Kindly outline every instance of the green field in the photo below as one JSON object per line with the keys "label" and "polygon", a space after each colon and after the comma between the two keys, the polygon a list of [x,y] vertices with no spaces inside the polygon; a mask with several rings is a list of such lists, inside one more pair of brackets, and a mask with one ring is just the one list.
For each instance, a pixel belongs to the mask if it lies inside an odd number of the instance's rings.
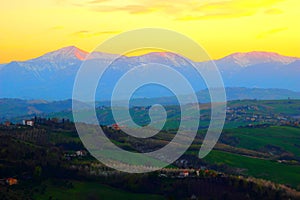
{"label": "green field", "polygon": [[289,165],[269,160],[265,160],[257,158],[252,158],[240,155],[224,152],[213,150],[208,156],[203,159],[209,163],[220,164],[225,164],[232,167],[237,168],[244,169],[243,174],[259,178],[261,178],[273,181],[277,183],[286,184],[296,187],[300,185],[300,165]]}
{"label": "green field", "polygon": [[[94,182],[87,182],[71,181],[73,186],[72,188],[68,188],[61,186],[54,185],[48,181],[49,182],[43,183],[46,187],[43,195],[39,193],[34,195],[34,199],[43,200],[48,200],[51,196],[53,200],[54,199],[76,199],[80,200],[93,199],[99,199],[110,200],[115,199],[130,200],[134,199],[138,200],[151,199],[156,200],[160,200],[164,199],[163,196],[156,195],[150,194],[132,193],[118,189],[113,188],[105,185]],[[57,180],[60,181],[62,180]]]}
{"label": "green field", "polygon": [[[260,128],[244,128],[226,129],[222,135],[224,138],[222,141],[238,148],[253,150],[257,152],[263,152],[270,156],[267,158],[257,158],[239,154],[237,153],[232,153],[216,150],[212,151],[204,160],[212,164],[223,164],[238,169],[242,174],[270,180],[279,183],[288,184],[294,187],[300,186],[300,165],[292,160],[298,160],[300,153],[300,146],[296,145],[300,143],[300,128],[284,126],[270,126],[272,127]],[[290,163],[279,163],[278,161],[279,157],[289,155],[290,159]],[[235,144],[230,144],[231,140],[235,140]],[[275,149],[278,152],[271,152]]]}
{"label": "green field", "polygon": [[225,135],[228,136],[237,138],[238,142],[237,147],[260,151],[268,145],[273,145],[271,146],[278,147],[281,151],[285,151],[294,154],[295,158],[300,156],[300,145],[296,145],[300,143],[300,128],[283,126],[271,126],[273,127],[261,128],[240,128],[225,130]]}

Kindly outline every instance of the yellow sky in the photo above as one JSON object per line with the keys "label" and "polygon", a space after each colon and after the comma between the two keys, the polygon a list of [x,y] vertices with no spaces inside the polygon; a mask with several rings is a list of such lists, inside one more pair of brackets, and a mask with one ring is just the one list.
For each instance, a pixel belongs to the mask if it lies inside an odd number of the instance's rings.
{"label": "yellow sky", "polygon": [[234,52],[244,52],[257,50],[277,52],[284,55],[300,57],[300,31],[299,20],[300,0],[294,0],[181,0],[166,1],[158,0],[66,0],[28,0],[24,1],[18,0],[2,0],[0,10],[1,19],[0,24],[0,63],[5,63],[14,60],[24,60],[36,57],[53,50],[66,46],[74,45],[86,51],[91,51],[104,40],[121,32],[139,28],[154,27],[171,29],[179,32],[193,39],[205,48],[209,55],[214,59],[222,57]]}

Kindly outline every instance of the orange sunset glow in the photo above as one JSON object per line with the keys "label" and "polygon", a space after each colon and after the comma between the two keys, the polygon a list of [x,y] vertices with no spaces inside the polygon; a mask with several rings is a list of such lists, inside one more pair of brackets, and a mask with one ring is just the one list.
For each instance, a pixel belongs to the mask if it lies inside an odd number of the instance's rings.
{"label": "orange sunset glow", "polygon": [[111,37],[122,32],[134,29],[148,27],[165,28],[173,30],[188,36],[204,47],[210,56],[215,59],[223,57],[233,52],[266,51],[276,52],[288,56],[300,57],[300,38],[299,15],[300,2],[296,0],[210,0],[196,1],[192,0],[182,1],[177,0],[173,1],[147,0],[138,1],[134,0],[123,1],[119,0],[44,0],[40,1],[35,0],[22,1],[18,0],[2,1],[0,11],[1,20],[0,45],[0,63],[5,63],[15,60],[25,60],[39,56],[47,52],[55,50],[65,46],[75,45],[79,48],[89,52],[93,50],[98,44]]}

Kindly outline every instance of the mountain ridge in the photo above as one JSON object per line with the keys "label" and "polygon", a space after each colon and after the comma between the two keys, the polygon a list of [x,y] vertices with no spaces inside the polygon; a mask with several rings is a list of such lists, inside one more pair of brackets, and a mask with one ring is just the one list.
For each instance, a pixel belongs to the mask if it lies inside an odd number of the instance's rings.
{"label": "mountain ridge", "polygon": [[[93,55],[117,55],[119,54],[115,54],[104,52],[95,51],[90,53],[75,46],[68,46],[58,49],[54,50],[34,58],[29,59],[24,61],[20,61],[14,60],[10,62],[6,63],[0,63],[0,67],[2,65],[6,65],[12,62],[16,62],[20,63],[39,59],[47,57],[65,56],[65,58],[76,58],[79,60],[85,60],[89,54]],[[276,60],[280,62],[280,58],[283,63],[288,64],[297,60],[300,60],[300,57],[288,56],[283,55],[275,52],[267,51],[249,51],[247,52],[237,52],[226,55],[218,59],[211,59],[214,61],[218,61],[229,58],[233,58],[238,59],[242,57],[246,57],[248,56],[254,58],[254,57],[259,58],[278,59]],[[144,54],[132,56],[118,55],[120,56],[130,58],[151,56],[152,55],[157,56],[157,55],[166,57],[169,55],[177,55],[176,53],[170,52],[157,52],[153,51],[155,52],[151,52]],[[90,60],[91,59],[97,58],[97,56],[91,56]],[[200,62],[204,62],[206,61],[202,61]]]}
{"label": "mountain ridge", "polygon": [[251,60],[255,60],[256,62],[255,64],[270,62],[280,62],[283,64],[289,64],[297,60],[299,60],[299,58],[287,56],[284,56],[274,52],[256,51],[250,51],[252,52],[247,52],[243,53],[239,52],[231,54],[220,59],[219,60],[233,59],[236,63],[243,67],[247,67],[251,61]]}
{"label": "mountain ridge", "polygon": [[[98,64],[105,64],[115,58],[119,57],[111,66],[103,80],[106,85],[102,94],[97,96],[100,100],[110,99],[110,93],[119,78],[124,74],[135,66],[144,67],[146,63],[158,63],[166,65],[176,70],[189,80],[194,90],[197,91],[207,88],[202,78],[197,72],[192,65],[205,68],[208,62],[193,62],[179,55],[169,52],[154,52],[138,56],[134,56],[130,57],[100,52],[94,52],[90,54],[74,46],[71,46],[47,53],[39,57],[25,61],[20,62],[14,61],[7,64],[0,65],[0,98],[6,97],[11,98],[36,99],[58,100],[72,98],[72,93],[73,85],[77,73],[84,60],[96,60]],[[300,71],[300,59],[293,57],[287,57],[271,52],[256,51],[245,53],[235,53],[214,61],[220,72],[224,82],[225,87],[271,88],[277,88],[286,89],[294,91],[300,91],[298,82]],[[155,97],[166,96],[166,91],[155,89],[140,91],[138,97]],[[162,79],[166,76],[163,74],[158,74]],[[184,95],[184,88],[181,90]]]}

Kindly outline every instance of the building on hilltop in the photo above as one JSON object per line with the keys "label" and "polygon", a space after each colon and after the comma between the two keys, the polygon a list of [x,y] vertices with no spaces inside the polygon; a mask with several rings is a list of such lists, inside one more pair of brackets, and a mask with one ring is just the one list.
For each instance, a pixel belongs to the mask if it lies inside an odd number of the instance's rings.
{"label": "building on hilltop", "polygon": [[23,125],[32,126],[34,126],[34,121],[32,120],[23,120]]}

